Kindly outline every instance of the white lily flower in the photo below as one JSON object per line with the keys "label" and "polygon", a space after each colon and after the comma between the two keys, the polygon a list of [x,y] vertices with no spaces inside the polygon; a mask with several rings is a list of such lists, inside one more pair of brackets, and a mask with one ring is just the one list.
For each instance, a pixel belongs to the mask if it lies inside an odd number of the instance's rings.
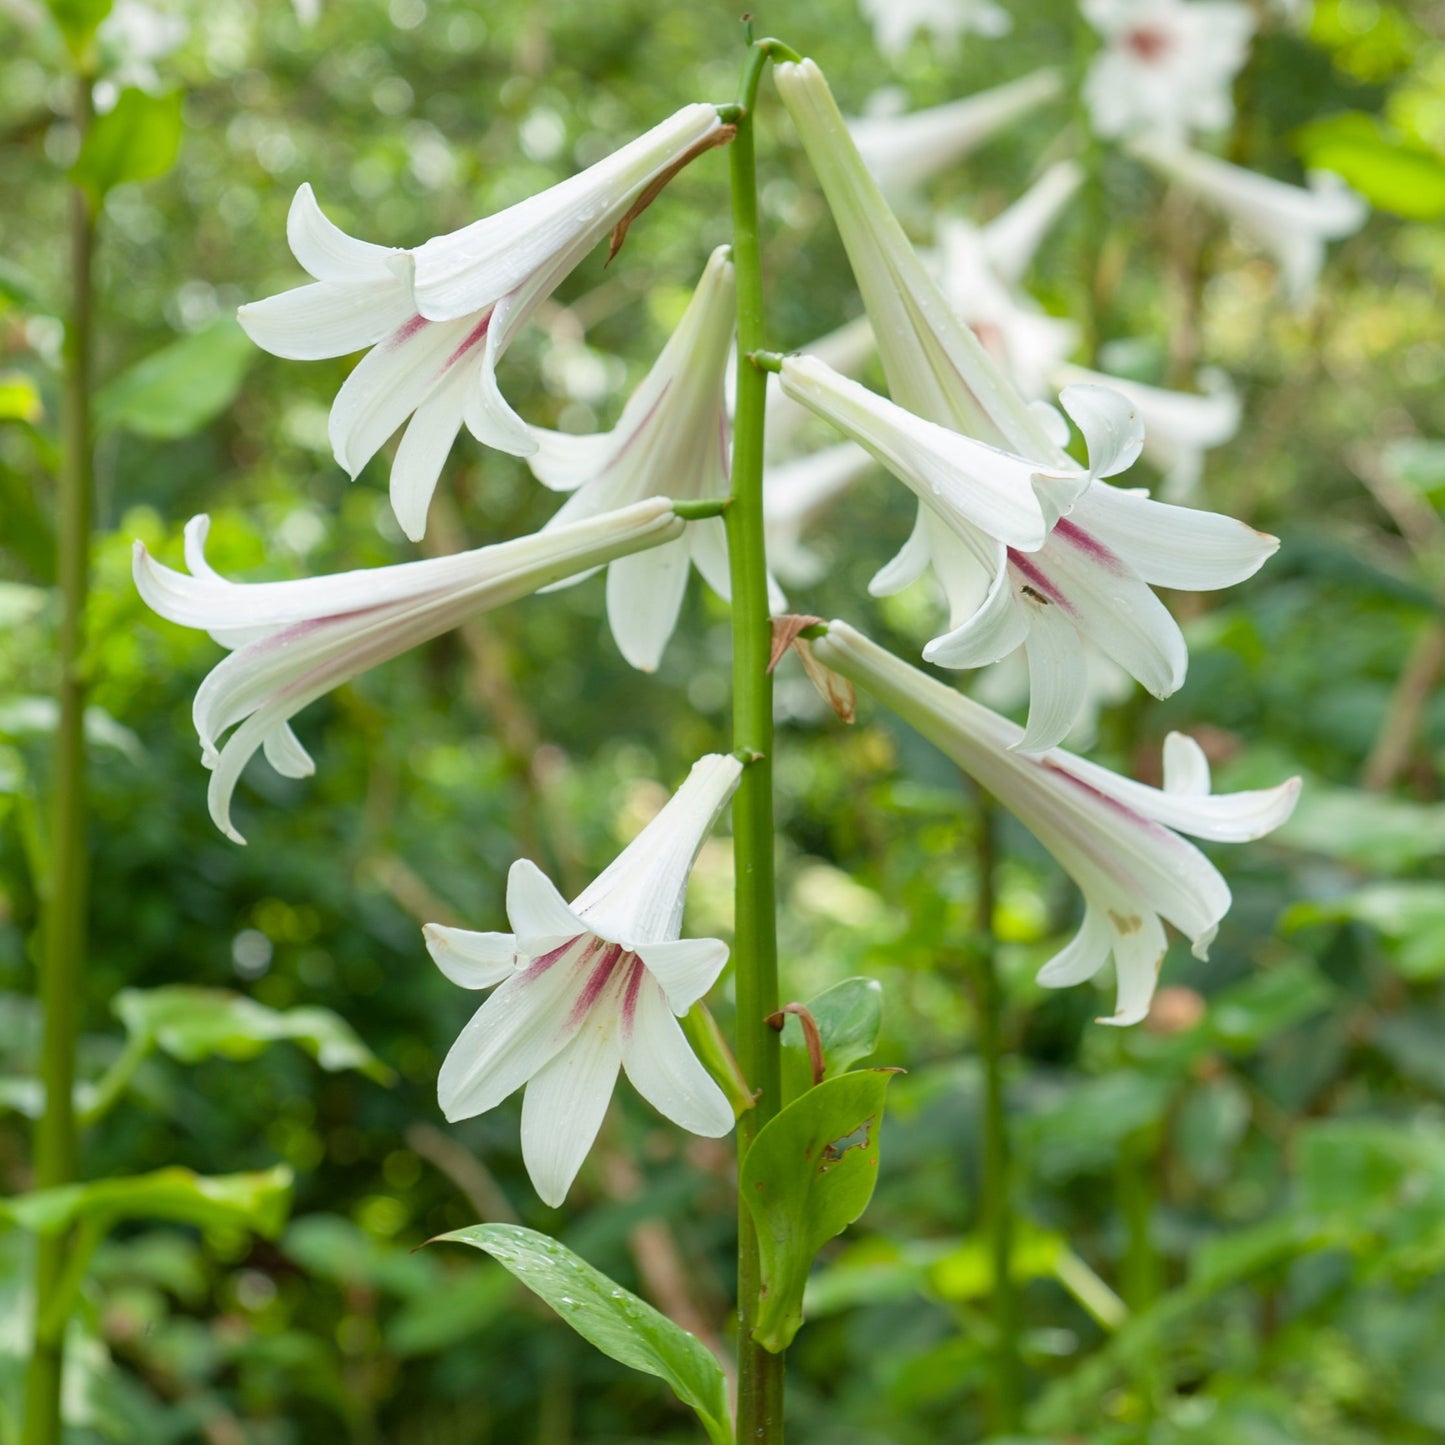
{"label": "white lily flower", "polygon": [[1097,134],[1113,139],[1142,133],[1173,144],[1183,142],[1192,131],[1223,131],[1233,119],[1232,82],[1246,60],[1255,23],[1250,7],[1232,0],[1081,0],[1082,12],[1106,44],[1091,63],[1082,92]]}
{"label": "white lily flower", "polygon": [[1014,287],[1020,282],[1043,240],[1084,180],[1084,170],[1076,161],[1064,160],[1050,165],[1017,200],[981,229],[984,257],[992,274],[1007,286]]}
{"label": "white lily flower", "polygon": [[862,448],[847,442],[782,463],[767,463],[764,475],[764,525],[769,566],[788,585],[808,586],[820,580],[827,567],[822,559],[803,544],[802,534],[835,499],[874,464],[874,458]]}
{"label": "white lily flower", "polygon": [[1233,439],[1241,422],[1241,401],[1225,373],[1215,368],[1205,369],[1200,378],[1206,390],[1192,393],[1157,387],[1072,365],[1061,365],[1053,370],[1054,385],[1095,384],[1107,386],[1119,392],[1138,410],[1145,429],[1143,457],[1163,473],[1161,495],[1169,501],[1182,502],[1194,499],[1203,470],[1204,453]]}
{"label": "white lily flower", "polygon": [[[573,493],[544,531],[660,494],[682,501],[725,497],[729,486],[729,430],[724,404],[724,385],[734,328],[735,280],[727,246],[715,249],[681,321],[644,380],[628,400],[615,427],[605,434],[573,435],[531,428],[537,450],[527,459],[536,477],[550,488]],[[607,568],[607,612],[612,633],[625,659],[639,670],[654,671],[677,623],[691,564],[721,597],[729,597],[727,541],[721,517],[696,522],[673,543],[620,559]]]}
{"label": "white lily flower", "polygon": [[905,115],[856,118],[848,122],[848,129],[868,168],[888,195],[902,196],[965,157],[1003,129],[1060,94],[1063,84],[1057,71],[1044,69],[994,88],[951,102]]}
{"label": "white lily flower", "polygon": [[1304,189],[1178,145],[1142,138],[1130,142],[1130,152],[1184,189],[1214,207],[1277,261],[1286,296],[1297,305],[1310,301],[1324,258],[1325,242],[1354,234],[1366,221],[1370,207],[1363,197],[1332,172],[1312,172]]}
{"label": "white lily flower", "polygon": [[[175,622],[204,630],[233,653],[214,668],[199,687],[192,710],[205,765],[213,771],[207,798],[212,819],[231,840],[245,842],[230,820],[230,801],[242,769],[259,748],[277,771],[288,777],[310,776],[315,766],[289,727],[289,720],[306,705],[357,675],[447,631],[471,615],[514,601],[554,582],[631,552],[672,541],[685,527],[667,498],[652,498],[621,511],[535,535],[450,556],[297,581],[236,584],[216,574],[203,557],[209,518],[194,517],[185,529],[185,557],[190,576],[154,561],[140,542],[135,543],[133,572],[140,595],[154,611]],[[218,747],[218,738],[233,726],[236,730]]]}
{"label": "white lily flower", "polygon": [[1245,841],[1263,836],[1283,823],[1293,809],[1301,783],[1296,777],[1273,789],[1210,796],[1208,762],[1196,742],[1176,732],[1165,741],[1163,790],[1128,780],[1060,749],[1035,757],[1020,752],[1018,727],[900,660],[844,623],[834,621],[813,647],[817,659],[873,694],[970,774],[1039,839],[1084,893],[1085,921],[1074,939],[1039,971],[1038,982],[1054,988],[1088,980],[1113,956],[1117,980],[1116,1013],[1100,1022],[1125,1025],[1146,1017],[1166,949],[1165,920],[1180,930],[1202,960],[1232,900],[1227,884],[1207,858],[1179,833],[1219,841]]}
{"label": "white lily flower", "polygon": [[438,1099],[445,1116],[453,1121],[489,1111],[525,1084],[520,1134],[524,1162],[538,1194],[548,1205],[561,1205],[599,1129],[621,1067],[639,1093],[663,1115],[691,1133],[717,1138],[731,1130],[735,1118],[724,1094],[694,1055],[676,1021],[713,985],[729,954],[719,939],[680,939],[685,888],[697,852],[738,783],[742,765],[730,755],[709,755],[698,761],[679,790],[622,854],[569,906],[533,862],[518,860],[510,871],[506,898],[512,933],[476,933],[429,923],[423,931],[432,956],[448,979],[470,990],[499,986],[463,1029],[439,1071]]}
{"label": "white lily flower", "polygon": [[499,393],[495,371],[508,345],[532,313],[605,234],[623,232],[630,219],[683,164],[733,135],[712,105],[692,104],[599,163],[534,197],[410,251],[364,243],[339,230],[321,213],[308,184],[299,188],[288,219],[288,240],[297,259],[315,282],[239,308],[239,321],[257,344],[276,355],[299,359],[333,357],[372,347],[338,392],[330,415],[330,436],[337,461],[354,478],[400,425],[410,419],[392,466],[391,503],[404,532],[415,541],[424,534],[427,509],[443,464],[463,423],[483,444],[526,456],[535,446],[529,430]]}
{"label": "white lily flower", "polygon": [[861,0],[862,13],[872,26],[876,43],[884,54],[896,58],[907,49],[915,34],[925,31],[944,44],[954,43],[964,34],[974,33],[986,38],[994,38],[1008,33],[1012,27],[1012,17],[994,0]]}

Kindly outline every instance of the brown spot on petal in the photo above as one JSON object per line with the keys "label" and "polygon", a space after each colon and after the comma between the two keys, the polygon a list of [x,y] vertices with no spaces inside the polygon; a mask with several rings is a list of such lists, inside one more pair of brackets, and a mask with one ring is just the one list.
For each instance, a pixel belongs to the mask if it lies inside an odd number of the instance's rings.
{"label": "brown spot on petal", "polygon": [[695,158],[709,150],[728,143],[736,133],[736,126],[724,124],[701,138],[646,186],[639,194],[627,212],[616,224],[611,232],[607,265],[614,258],[624,243],[631,224],[656,198],[670,181]]}
{"label": "brown spot on petal", "polygon": [[1126,936],[1135,932],[1143,926],[1143,918],[1137,915],[1123,916],[1110,908],[1109,916],[1115,927],[1120,934]]}

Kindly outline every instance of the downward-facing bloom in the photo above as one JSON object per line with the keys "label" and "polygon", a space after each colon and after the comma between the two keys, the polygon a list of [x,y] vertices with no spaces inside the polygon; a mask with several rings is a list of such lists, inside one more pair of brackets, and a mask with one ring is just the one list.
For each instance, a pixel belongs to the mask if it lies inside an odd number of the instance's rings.
{"label": "downward-facing bloom", "polygon": [[906,50],[915,34],[925,31],[944,44],[954,42],[962,35],[972,33],[985,37],[996,37],[1008,33],[1012,24],[1010,14],[993,0],[861,0],[862,13],[872,23],[876,43],[884,54],[896,57]]}
{"label": "downward-facing bloom", "polygon": [[1180,143],[1193,131],[1222,131],[1233,119],[1232,81],[1246,60],[1255,20],[1248,6],[1232,0],[1081,0],[1083,13],[1106,43],[1090,65],[1083,91],[1095,131],[1109,138],[1145,134]]}
{"label": "downward-facing bloom", "polygon": [[620,1068],[657,1111],[692,1133],[715,1138],[731,1130],[734,1115],[725,1095],[697,1060],[676,1021],[712,986],[727,960],[727,946],[717,939],[680,939],[685,887],[698,850],[736,786],[742,766],[731,756],[709,755],[698,761],[674,796],[614,862],[569,905],[534,864],[520,859],[510,870],[506,895],[511,933],[476,933],[429,923],[424,930],[430,954],[449,979],[467,989],[497,988],[461,1032],[443,1064],[438,1081],[438,1100],[449,1121],[491,1110],[525,1084],[520,1135],[524,1162],[540,1197],[550,1206],[562,1203],[600,1127]]}
{"label": "downward-facing bloom", "polygon": [[1148,137],[1132,141],[1129,151],[1181,187],[1217,209],[1277,261],[1286,296],[1297,305],[1310,300],[1323,263],[1325,242],[1354,234],[1368,217],[1368,203],[1333,172],[1310,173],[1307,188],[1292,185],[1184,147]]}
{"label": "downward-facing bloom", "polygon": [[[315,766],[288,724],[303,707],[354,676],[452,628],[471,615],[514,601],[550,584],[623,555],[675,539],[685,527],[666,498],[653,498],[622,510],[555,530],[451,556],[297,581],[238,584],[217,575],[203,556],[209,518],[197,516],[185,528],[186,575],[153,560],[140,542],[135,543],[134,578],[142,597],[158,614],[183,625],[203,629],[232,652],[202,681],[192,709],[205,763],[212,771],[208,797],[211,816],[221,831],[238,843],[244,841],[230,821],[230,801],[242,769],[259,748],[285,777],[307,777]],[[220,736],[235,727],[223,745]]]}
{"label": "downward-facing bloom", "polygon": [[1052,69],[1043,69],[1002,85],[948,103],[904,115],[857,118],[847,124],[853,140],[868,167],[886,193],[901,196],[962,159],[1006,127],[1057,96],[1063,87],[1059,74]]}
{"label": "downward-facing bloom", "polygon": [[342,386],[331,409],[330,435],[337,461],[354,478],[401,424],[411,418],[392,465],[391,500],[400,525],[414,541],[424,534],[427,508],[444,462],[463,422],[482,443],[522,456],[534,449],[530,432],[501,395],[494,372],[508,345],[535,309],[605,234],[617,234],[683,164],[733,134],[711,105],[695,104],[683,109],[612,155],[558,185],[472,225],[408,251],[364,243],[337,229],[321,212],[308,185],[299,188],[288,219],[290,249],[315,282],[240,308],[239,320],[255,342],[276,355],[299,359],[341,356],[370,346],[371,350]]}
{"label": "downward-facing bloom", "polygon": [[1113,956],[1117,981],[1116,1011],[1101,1023],[1130,1024],[1145,1018],[1167,946],[1162,922],[1170,922],[1188,938],[1195,955],[1203,959],[1231,900],[1227,884],[1207,858],[1178,833],[1219,841],[1245,841],[1266,835],[1289,817],[1300,788],[1296,778],[1273,789],[1211,796],[1208,762],[1199,746],[1182,734],[1171,734],[1165,744],[1163,790],[1131,781],[1059,749],[1034,757],[1017,751],[1018,727],[913,668],[845,624],[835,621],[813,646],[817,658],[885,703],[983,785],[1041,841],[1084,893],[1085,917],[1077,936],[1040,970],[1039,982],[1059,988],[1091,978]]}
{"label": "downward-facing bloom", "polygon": [[[544,531],[660,494],[683,501],[725,497],[728,490],[728,428],[723,388],[733,334],[735,283],[727,246],[714,251],[684,316],[648,374],[625,405],[617,425],[610,432],[580,436],[532,428],[537,449],[528,459],[533,472],[546,486],[573,493]],[[692,565],[724,599],[730,594],[724,522],[716,517],[695,523],[675,542],[612,562],[607,575],[607,612],[612,633],[625,659],[640,670],[654,671],[675,628]]]}

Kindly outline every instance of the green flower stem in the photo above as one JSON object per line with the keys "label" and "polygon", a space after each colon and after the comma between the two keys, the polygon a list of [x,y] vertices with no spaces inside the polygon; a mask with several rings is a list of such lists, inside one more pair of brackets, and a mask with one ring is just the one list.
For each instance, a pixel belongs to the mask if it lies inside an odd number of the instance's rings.
{"label": "green flower stem", "polygon": [[98,1081],[88,1101],[79,1113],[78,1122],[81,1129],[89,1129],[101,1120],[124,1094],[137,1070],[154,1050],[154,1040],[147,1033],[135,1033],[128,1037],[125,1046]]}
{"label": "green flower stem", "polygon": [[[1163,1293],[1162,1262],[1154,1243],[1153,1228],[1160,1192],[1159,1155],[1163,1140],[1162,1127],[1151,1123],[1132,1133],[1123,1143],[1115,1170],[1118,1205],[1125,1226],[1125,1250],[1120,1272],[1121,1293],[1132,1316],[1146,1313]],[[1163,1368],[1157,1340],[1151,1340],[1140,1350],[1133,1363],[1133,1380],[1144,1420],[1152,1419],[1161,1396]]]}
{"label": "green flower stem", "polygon": [[[751,46],[739,96],[735,136],[730,146],[734,259],[737,281],[739,355],[732,465],[732,503],[725,515],[729,546],[733,628],[734,750],[747,761],[733,807],[735,863],[735,976],[738,1065],[756,1094],[756,1105],[739,1118],[737,1133],[740,1164],[758,1132],[780,1109],[780,1036],[764,1022],[778,1007],[772,796],[773,700],[770,672],[771,625],[767,591],[762,488],[766,377],[747,358],[766,344],[758,225],[753,109],[768,51],[762,43]],[[772,1445],[782,1441],[784,1357],[767,1351],[753,1339],[761,1284],[758,1243],[750,1212],[741,1196],[738,1202],[738,1442]]]}
{"label": "green flower stem", "polygon": [[[40,1070],[46,1102],[35,1132],[35,1184],[40,1190],[66,1184],[77,1178],[79,1147],[73,1097],[76,1039],[82,991],[81,969],[86,946],[88,874],[85,835],[84,647],[93,487],[90,400],[95,215],[82,190],[72,185],[69,200],[71,297],[65,345],[62,471],[59,479],[57,575],[62,606],[59,636],[59,724],[57,729],[50,862],[43,894],[43,939],[39,994],[45,1022]],[[63,1284],[72,1242],[65,1233],[37,1241],[35,1329],[25,1388],[23,1445],[59,1445],[64,1328],[42,1329],[43,1308]],[[76,80],[75,117],[82,140],[91,120],[90,78],[82,73]]]}

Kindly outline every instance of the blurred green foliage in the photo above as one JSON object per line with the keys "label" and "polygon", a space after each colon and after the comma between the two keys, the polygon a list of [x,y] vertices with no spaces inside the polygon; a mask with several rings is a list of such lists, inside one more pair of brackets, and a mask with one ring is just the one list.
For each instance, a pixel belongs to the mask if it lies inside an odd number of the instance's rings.
{"label": "blurred green foliage", "polygon": [[[0,1075],[34,1072],[33,988],[53,677],[52,545],[67,172],[103,197],[98,339],[100,524],[92,614],[93,937],[81,1054],[84,1080],[100,1081],[126,1048],[112,1008],[123,989],[227,989],[222,1042],[149,1051],[84,1151],[87,1176],[295,1172],[292,1220],[273,1241],[220,1217],[124,1224],[97,1251],[72,1349],[74,1440],[357,1443],[698,1439],[666,1393],[589,1350],[491,1264],[416,1245],[483,1219],[536,1225],[715,1344],[728,1330],[734,1191],[727,1148],[677,1136],[624,1089],[565,1212],[539,1206],[520,1167],[516,1104],[443,1130],[433,1094],[438,1063],[473,1007],[431,967],[417,929],[429,918],[497,928],[511,859],[532,855],[572,894],[727,726],[726,611],[698,590],[656,676],[628,671],[607,637],[599,582],[530,600],[357,680],[299,717],[318,775],[296,783],[253,764],[237,799],[250,847],[232,847],[209,824],[189,705],[217,647],[147,614],[128,581],[133,537],[175,562],[184,518],[210,512],[212,563],[231,577],[299,576],[409,556],[386,507],[384,460],[351,486],[329,457],[325,411],[350,362],[286,363],[241,346],[232,308],[298,281],[284,242],[286,206],[304,179],[339,225],[382,244],[419,242],[548,185],[688,100],[731,96],[742,53],[729,5],[325,0],[309,26],[304,5],[176,0],[185,38],[146,75],[123,75],[94,3],[61,4],[64,38],[35,2],[6,5],[0,108]],[[1125,1036],[1093,1025],[1104,995],[1042,992],[1031,976],[1076,924],[1077,895],[1030,839],[1007,826],[995,927],[1000,938],[1032,1439],[1188,1445],[1423,1445],[1445,1433],[1445,1097],[1440,766],[1445,739],[1439,678],[1442,496],[1445,71],[1438,4],[1321,0],[1307,32],[1273,23],[1241,82],[1232,159],[1292,179],[1302,163],[1337,165],[1386,213],[1334,251],[1313,311],[1280,305],[1269,265],[1119,155],[1102,155],[1095,198],[1065,216],[1028,278],[1049,310],[1090,317],[1098,352],[1159,383],[1190,361],[1225,367],[1244,396],[1245,428],[1208,462],[1204,500],[1283,537],[1280,556],[1246,587],[1179,602],[1193,652],[1188,684],[1164,703],[1136,695],[1102,715],[1095,757],[1147,779],[1171,727],[1203,740],[1223,788],[1307,776],[1300,814],[1274,840],[1218,854],[1236,899],[1207,965],[1173,948],[1155,1021]],[[785,662],[779,772],[785,995],[805,999],[856,975],[878,979],[887,1002],[873,1062],[897,1066],[877,1195],[862,1223],[823,1252],[790,1368],[794,1438],[837,1445],[920,1445],[982,1438],[992,1338],[979,1207],[972,796],[938,754],[875,711],[843,730]],[[510,353],[502,381],[525,417],[579,431],[609,423],[669,331],[711,247],[727,239],[724,160],[712,154],[685,172],[635,226],[613,265],[590,256]],[[853,113],[885,84],[931,105],[1049,62],[1079,72],[1081,26],[1066,0],[1041,0],[1008,38],[949,51],[919,39],[893,69],[843,0],[797,0],[758,21],[817,59]],[[795,347],[857,313],[856,294],[817,190],[765,85],[761,164],[773,339]],[[826,572],[799,607],[858,618],[902,648],[928,636],[934,602],[921,591],[865,605],[867,579],[906,536],[911,508],[875,475],[818,526]],[[449,465],[432,536],[477,544],[534,530],[554,503],[518,463],[462,439]],[[1066,104],[1013,128],[931,188],[942,209],[986,219],[1018,193],[1045,153],[1079,144]],[[26,1235],[0,1232],[0,1438],[12,1423],[25,1335]],[[689,901],[697,930],[727,933],[731,866],[723,839],[705,848]],[[110,107],[83,152],[69,118],[68,50],[94,57]],[[24,1089],[0,1094],[0,1184],[17,1196],[29,1183]],[[321,1060],[237,1019],[345,1019],[349,1067],[330,1073],[323,1032],[288,1026]]]}

